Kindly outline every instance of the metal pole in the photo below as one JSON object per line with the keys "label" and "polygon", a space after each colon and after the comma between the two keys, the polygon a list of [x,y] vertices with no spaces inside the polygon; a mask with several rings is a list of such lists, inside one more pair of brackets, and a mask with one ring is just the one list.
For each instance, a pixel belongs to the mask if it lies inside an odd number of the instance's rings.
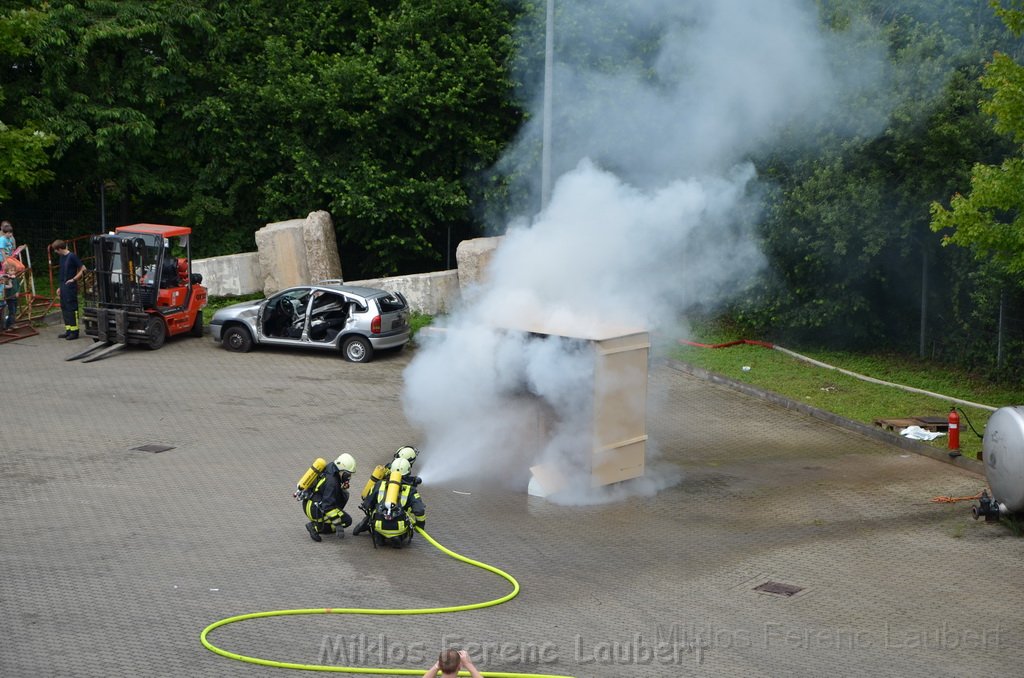
{"label": "metal pole", "polygon": [[554,0],[547,0],[546,4],[545,41],[545,57],[544,80],[542,148],[541,171],[541,209],[545,208],[549,202],[551,190],[551,149],[553,70],[554,27]]}
{"label": "metal pole", "polygon": [[997,350],[997,367],[1002,368],[1004,359],[1004,316],[1005,294],[1005,290],[1001,290],[999,308],[998,327]]}
{"label": "metal pole", "polygon": [[928,262],[927,251],[922,251],[922,272],[921,295],[920,324],[919,357],[925,358],[926,333],[927,303],[928,281]]}

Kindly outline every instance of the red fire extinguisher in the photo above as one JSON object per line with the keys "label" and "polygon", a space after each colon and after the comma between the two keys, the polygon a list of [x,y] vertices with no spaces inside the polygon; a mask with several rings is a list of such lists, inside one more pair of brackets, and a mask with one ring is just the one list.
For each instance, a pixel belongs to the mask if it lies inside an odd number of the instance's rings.
{"label": "red fire extinguisher", "polygon": [[959,454],[960,445],[959,444],[959,425],[960,419],[955,406],[951,410],[948,416],[948,448],[951,455]]}

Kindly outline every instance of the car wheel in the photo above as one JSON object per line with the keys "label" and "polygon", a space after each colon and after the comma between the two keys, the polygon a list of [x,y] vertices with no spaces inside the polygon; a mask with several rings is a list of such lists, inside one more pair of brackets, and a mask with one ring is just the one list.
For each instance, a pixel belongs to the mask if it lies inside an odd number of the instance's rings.
{"label": "car wheel", "polygon": [[201,310],[197,312],[195,320],[190,330],[190,335],[194,337],[203,337],[203,315]]}
{"label": "car wheel", "polygon": [[357,337],[351,337],[345,340],[343,346],[343,353],[346,360],[356,363],[364,363],[369,361],[372,357],[373,349],[366,338],[355,336]]}
{"label": "car wheel", "polygon": [[157,350],[163,346],[167,337],[167,326],[162,317],[153,316],[148,319],[146,326],[147,348],[151,350]]}
{"label": "car wheel", "polygon": [[247,352],[251,350],[253,343],[250,334],[245,328],[238,326],[232,326],[225,330],[222,337],[222,344],[225,349],[234,352]]}

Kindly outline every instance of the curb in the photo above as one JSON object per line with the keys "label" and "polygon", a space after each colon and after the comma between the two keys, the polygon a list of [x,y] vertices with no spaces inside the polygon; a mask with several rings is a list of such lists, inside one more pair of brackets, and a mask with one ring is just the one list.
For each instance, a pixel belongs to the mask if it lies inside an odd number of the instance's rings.
{"label": "curb", "polygon": [[664,364],[672,369],[689,374],[709,382],[725,386],[745,394],[855,432],[877,441],[895,446],[900,448],[962,469],[969,472],[985,477],[985,466],[983,462],[962,456],[952,457],[947,453],[915,440],[908,439],[861,422],[855,421],[753,386],[695,366],[672,359],[665,359]]}

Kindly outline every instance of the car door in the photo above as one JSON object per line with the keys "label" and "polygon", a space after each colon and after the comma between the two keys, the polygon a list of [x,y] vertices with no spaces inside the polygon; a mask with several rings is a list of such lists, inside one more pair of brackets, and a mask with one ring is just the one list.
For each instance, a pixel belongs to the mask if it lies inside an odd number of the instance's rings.
{"label": "car door", "polygon": [[401,293],[395,292],[376,297],[375,300],[380,310],[381,318],[380,335],[396,334],[409,331],[409,310],[407,301]]}
{"label": "car door", "polygon": [[312,344],[324,347],[335,345],[348,320],[348,302],[345,295],[334,291],[326,290],[318,290],[313,293],[309,306],[309,317],[307,327],[307,336]]}
{"label": "car door", "polygon": [[305,340],[311,288],[307,287],[298,287],[285,290],[267,299],[259,313],[258,324],[261,343],[288,345],[302,344]]}

